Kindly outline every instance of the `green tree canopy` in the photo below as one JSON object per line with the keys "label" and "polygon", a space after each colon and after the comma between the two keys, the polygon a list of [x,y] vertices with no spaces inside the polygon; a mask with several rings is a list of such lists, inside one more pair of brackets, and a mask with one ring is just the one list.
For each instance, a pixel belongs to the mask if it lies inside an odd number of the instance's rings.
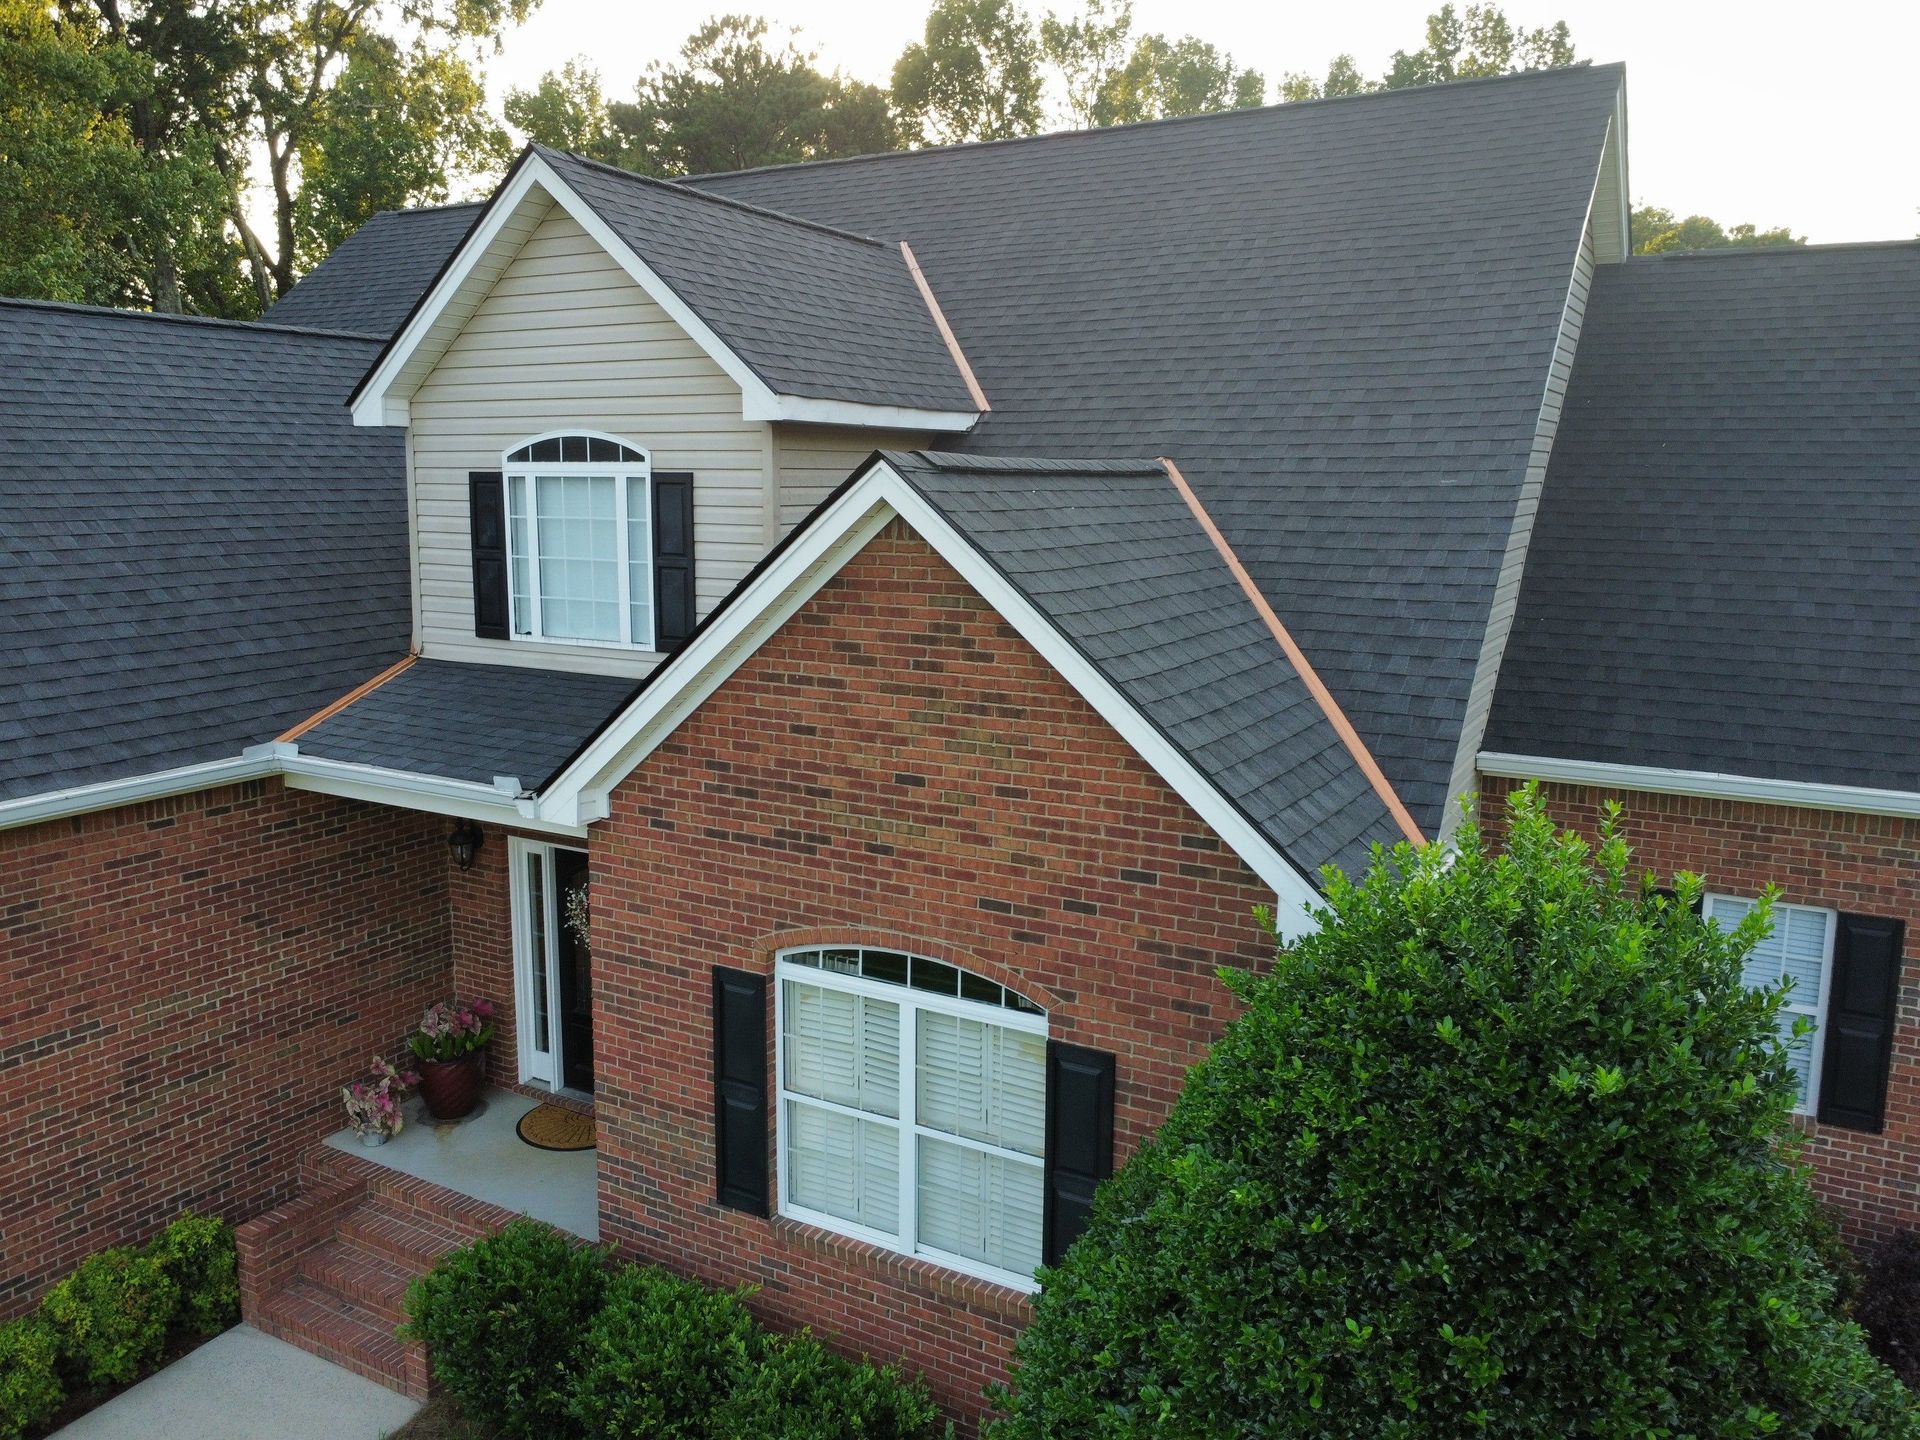
{"label": "green tree canopy", "polygon": [[1498,4],[1468,4],[1462,12],[1449,2],[1426,18],[1423,44],[1415,50],[1396,50],[1384,75],[1377,81],[1366,80],[1352,55],[1337,56],[1322,79],[1307,72],[1291,72],[1281,81],[1281,99],[1291,101],[1325,98],[1571,65],[1577,58],[1568,25],[1563,21],[1530,29],[1512,24]]}
{"label": "green tree canopy", "polygon": [[1724,227],[1708,217],[1697,215],[1678,218],[1672,210],[1644,204],[1631,210],[1631,240],[1633,252],[1643,254],[1733,248],[1760,248],[1805,245],[1805,236],[1795,236],[1787,226],[1761,230],[1751,223]]}
{"label": "green tree canopy", "polygon": [[1835,1278],[1820,1261],[1818,1209],[1793,1149],[1795,1081],[1774,1023],[1787,989],[1749,990],[1741,963],[1769,924],[1765,905],[1728,933],[1693,913],[1700,880],[1680,876],[1677,899],[1650,889],[1609,822],[1598,849],[1554,831],[1536,791],[1513,798],[1506,851],[1496,854],[1465,824],[1455,853],[1402,846],[1357,885],[1330,872],[1320,930],[1281,952],[1267,975],[1230,977],[1246,1009],[1188,1079],[1168,1121],[1099,1192],[1088,1231],[1043,1278],[1031,1324],[1018,1341],[1011,1400],[993,1440],[1276,1437],[1365,1440],[1699,1437],[1915,1437],[1913,1404],[1835,1307]]}
{"label": "green tree canopy", "polygon": [[1051,12],[1040,24],[1041,51],[1058,76],[1065,95],[1067,121],[1074,126],[1102,126],[1256,106],[1265,102],[1265,78],[1256,70],[1238,68],[1231,55],[1191,35],[1170,39],[1157,33],[1134,36],[1131,0],[1088,0],[1083,9],[1069,20]]}
{"label": "green tree canopy", "polygon": [[911,43],[896,62],[892,78],[892,102],[909,139],[929,143],[1003,139],[1036,133],[1043,124],[1041,42],[1029,17],[1011,0],[934,0],[921,41]]}

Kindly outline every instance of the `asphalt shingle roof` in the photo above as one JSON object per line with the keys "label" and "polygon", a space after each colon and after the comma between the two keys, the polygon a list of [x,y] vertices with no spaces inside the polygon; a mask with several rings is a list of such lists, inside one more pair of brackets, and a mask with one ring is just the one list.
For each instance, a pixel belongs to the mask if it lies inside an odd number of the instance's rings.
{"label": "asphalt shingle roof", "polygon": [[1904,243],[1636,259],[1596,274],[1485,746],[1491,751],[1920,791],[1920,244]]}
{"label": "asphalt shingle roof", "polygon": [[884,459],[923,495],[1265,834],[1309,876],[1325,863],[1363,871],[1370,843],[1394,844],[1398,828],[1158,463],[1025,460],[950,454],[885,452]]}
{"label": "asphalt shingle roof", "polygon": [[276,324],[324,328],[386,338],[397,330],[485,207],[477,202],[375,214],[269,309],[264,318]]}
{"label": "asphalt shingle roof", "polygon": [[270,739],[406,653],[411,625],[402,437],[396,431],[355,429],[342,402],[378,348],[367,340],[279,328],[0,300],[0,600],[8,641],[0,650],[0,800],[236,756],[244,746]]}
{"label": "asphalt shingle roof", "polygon": [[527,788],[539,787],[636,688],[633,678],[570,674],[529,668],[422,659],[303,735],[297,740],[301,754],[490,785],[496,776],[514,776]]}
{"label": "asphalt shingle roof", "polygon": [[835,230],[537,146],[535,150],[724,342],[777,394],[852,402],[973,413],[977,408],[897,244]]}
{"label": "asphalt shingle roof", "polygon": [[1424,827],[1436,828],[1621,70],[1597,66],[1035,139],[700,178],[699,188],[851,229],[908,239],[994,409],[954,449],[1020,455],[1172,455]]}

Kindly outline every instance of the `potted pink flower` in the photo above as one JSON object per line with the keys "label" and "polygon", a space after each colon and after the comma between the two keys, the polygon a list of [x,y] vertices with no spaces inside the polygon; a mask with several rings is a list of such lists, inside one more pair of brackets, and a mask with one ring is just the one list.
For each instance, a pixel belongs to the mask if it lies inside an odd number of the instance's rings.
{"label": "potted pink flower", "polygon": [[419,1091],[432,1118],[442,1120],[458,1119],[469,1113],[477,1101],[484,1080],[485,1048],[494,1033],[495,1008],[487,1001],[448,1001],[439,1002],[427,1010],[417,1031],[407,1043],[420,1071]]}
{"label": "potted pink flower", "polygon": [[420,1077],[412,1072],[402,1072],[382,1057],[374,1056],[369,1075],[343,1088],[342,1096],[350,1123],[364,1146],[378,1146],[405,1128],[401,1105],[407,1090],[418,1084]]}

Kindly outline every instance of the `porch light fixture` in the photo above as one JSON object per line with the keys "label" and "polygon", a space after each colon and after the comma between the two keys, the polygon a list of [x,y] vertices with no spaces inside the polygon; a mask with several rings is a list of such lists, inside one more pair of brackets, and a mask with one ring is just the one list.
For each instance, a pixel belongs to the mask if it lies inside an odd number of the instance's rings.
{"label": "porch light fixture", "polygon": [[462,872],[470,870],[483,843],[483,832],[472,820],[461,820],[454,828],[448,838],[449,849],[456,864]]}

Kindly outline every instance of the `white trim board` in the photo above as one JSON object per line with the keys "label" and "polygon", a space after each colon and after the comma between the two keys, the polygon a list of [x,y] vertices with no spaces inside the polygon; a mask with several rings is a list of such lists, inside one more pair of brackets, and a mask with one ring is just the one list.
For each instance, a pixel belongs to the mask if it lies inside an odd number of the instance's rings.
{"label": "white trim board", "polygon": [[896,516],[908,524],[1047,661],[1275,893],[1278,931],[1288,940],[1315,929],[1308,911],[1320,901],[1317,889],[1158,729],[897,472],[877,461],[824,510],[689,643],[664,673],[576,757],[537,801],[536,814],[553,824],[580,826],[607,816],[611,792],[838,570]]}
{"label": "white trim board", "polygon": [[1764,804],[1920,819],[1920,793],[1656,767],[1650,767],[1482,751],[1476,765],[1482,775]]}
{"label": "white trim board", "polygon": [[563,209],[742,390],[742,419],[953,433],[972,429],[979,414],[859,403],[777,393],[661,278],[539,154],[529,152],[490,202],[478,224],[351,398],[351,413],[356,426],[408,425],[410,399],[444,346],[431,343],[445,330],[440,322],[465,323],[454,303],[471,287],[490,286],[493,277],[475,273],[518,215],[550,201]]}

